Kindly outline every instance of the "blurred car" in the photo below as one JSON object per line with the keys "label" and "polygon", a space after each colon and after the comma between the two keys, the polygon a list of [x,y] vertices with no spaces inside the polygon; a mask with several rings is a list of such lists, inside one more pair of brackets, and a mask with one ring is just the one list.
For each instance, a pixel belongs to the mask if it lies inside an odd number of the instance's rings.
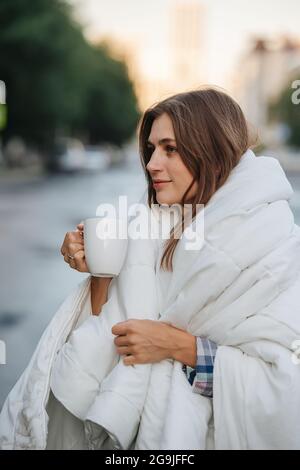
{"label": "blurred car", "polygon": [[64,171],[79,171],[85,168],[86,161],[86,157],[84,145],[80,141],[76,139],[72,139],[68,138],[63,141],[62,144],[63,151],[60,157],[60,169]]}
{"label": "blurred car", "polygon": [[84,146],[82,142],[78,139],[65,137],[57,139],[54,146],[54,150],[48,162],[48,170],[55,172],[75,172],[84,171],[91,172],[104,170],[110,166],[111,162],[111,157],[108,148],[96,146]]}
{"label": "blurred car", "polygon": [[88,147],[85,147],[86,158],[85,165],[85,169],[89,171],[93,171],[104,170],[109,167],[110,163],[110,157],[108,152],[103,148],[96,147],[90,146],[86,146]]}
{"label": "blurred car", "polygon": [[66,137],[57,139],[55,143],[53,152],[49,160],[48,164],[48,168],[50,171],[65,172],[76,172],[84,170],[87,162],[87,158],[84,146],[80,140]]}

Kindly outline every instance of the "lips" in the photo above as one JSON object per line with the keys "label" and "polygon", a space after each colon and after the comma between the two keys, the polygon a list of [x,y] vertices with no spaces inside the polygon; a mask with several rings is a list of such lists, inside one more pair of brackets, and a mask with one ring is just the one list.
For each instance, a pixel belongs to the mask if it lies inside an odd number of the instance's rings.
{"label": "lips", "polygon": [[153,187],[157,189],[161,187],[170,182],[172,181],[170,180],[153,180]]}
{"label": "lips", "polygon": [[172,181],[170,180],[164,180],[158,179],[156,180],[152,180],[154,184],[155,183],[170,182]]}

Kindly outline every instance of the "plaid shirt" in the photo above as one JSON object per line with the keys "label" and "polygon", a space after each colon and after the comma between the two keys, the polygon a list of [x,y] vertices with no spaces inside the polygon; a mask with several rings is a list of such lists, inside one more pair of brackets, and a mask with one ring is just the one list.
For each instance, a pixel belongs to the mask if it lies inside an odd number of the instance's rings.
{"label": "plaid shirt", "polygon": [[197,337],[197,358],[196,369],[186,365],[183,365],[183,369],[186,374],[189,381],[193,388],[193,392],[201,394],[208,397],[213,397],[213,374],[214,362],[216,354],[217,348],[217,344],[210,340],[206,338],[202,337]]}

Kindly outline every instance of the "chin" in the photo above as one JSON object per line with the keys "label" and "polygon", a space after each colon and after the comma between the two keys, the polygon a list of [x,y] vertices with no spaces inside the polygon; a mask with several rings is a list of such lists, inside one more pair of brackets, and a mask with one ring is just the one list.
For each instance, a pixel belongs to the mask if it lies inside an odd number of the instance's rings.
{"label": "chin", "polygon": [[160,204],[165,204],[170,206],[171,205],[179,203],[179,201],[175,198],[170,195],[165,195],[157,193],[156,196],[157,202]]}

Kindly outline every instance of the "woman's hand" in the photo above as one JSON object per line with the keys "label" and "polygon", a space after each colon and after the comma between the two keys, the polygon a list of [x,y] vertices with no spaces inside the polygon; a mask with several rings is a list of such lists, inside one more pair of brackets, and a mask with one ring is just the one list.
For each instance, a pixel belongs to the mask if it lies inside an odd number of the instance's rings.
{"label": "woman's hand", "polygon": [[77,224],[77,230],[72,232],[67,232],[64,239],[63,243],[61,247],[61,253],[64,257],[64,261],[69,264],[71,268],[75,269],[80,272],[89,272],[86,264],[85,257],[84,246],[83,231],[84,227],[83,223]]}
{"label": "woman's hand", "polygon": [[113,326],[111,332],[118,336],[113,340],[117,347],[117,352],[121,355],[126,355],[123,361],[125,365],[159,362],[164,359],[171,358],[175,359],[185,364],[195,367],[197,357],[196,348],[196,337],[187,332],[166,323],[160,321],[131,319],[127,321],[118,323]]}

